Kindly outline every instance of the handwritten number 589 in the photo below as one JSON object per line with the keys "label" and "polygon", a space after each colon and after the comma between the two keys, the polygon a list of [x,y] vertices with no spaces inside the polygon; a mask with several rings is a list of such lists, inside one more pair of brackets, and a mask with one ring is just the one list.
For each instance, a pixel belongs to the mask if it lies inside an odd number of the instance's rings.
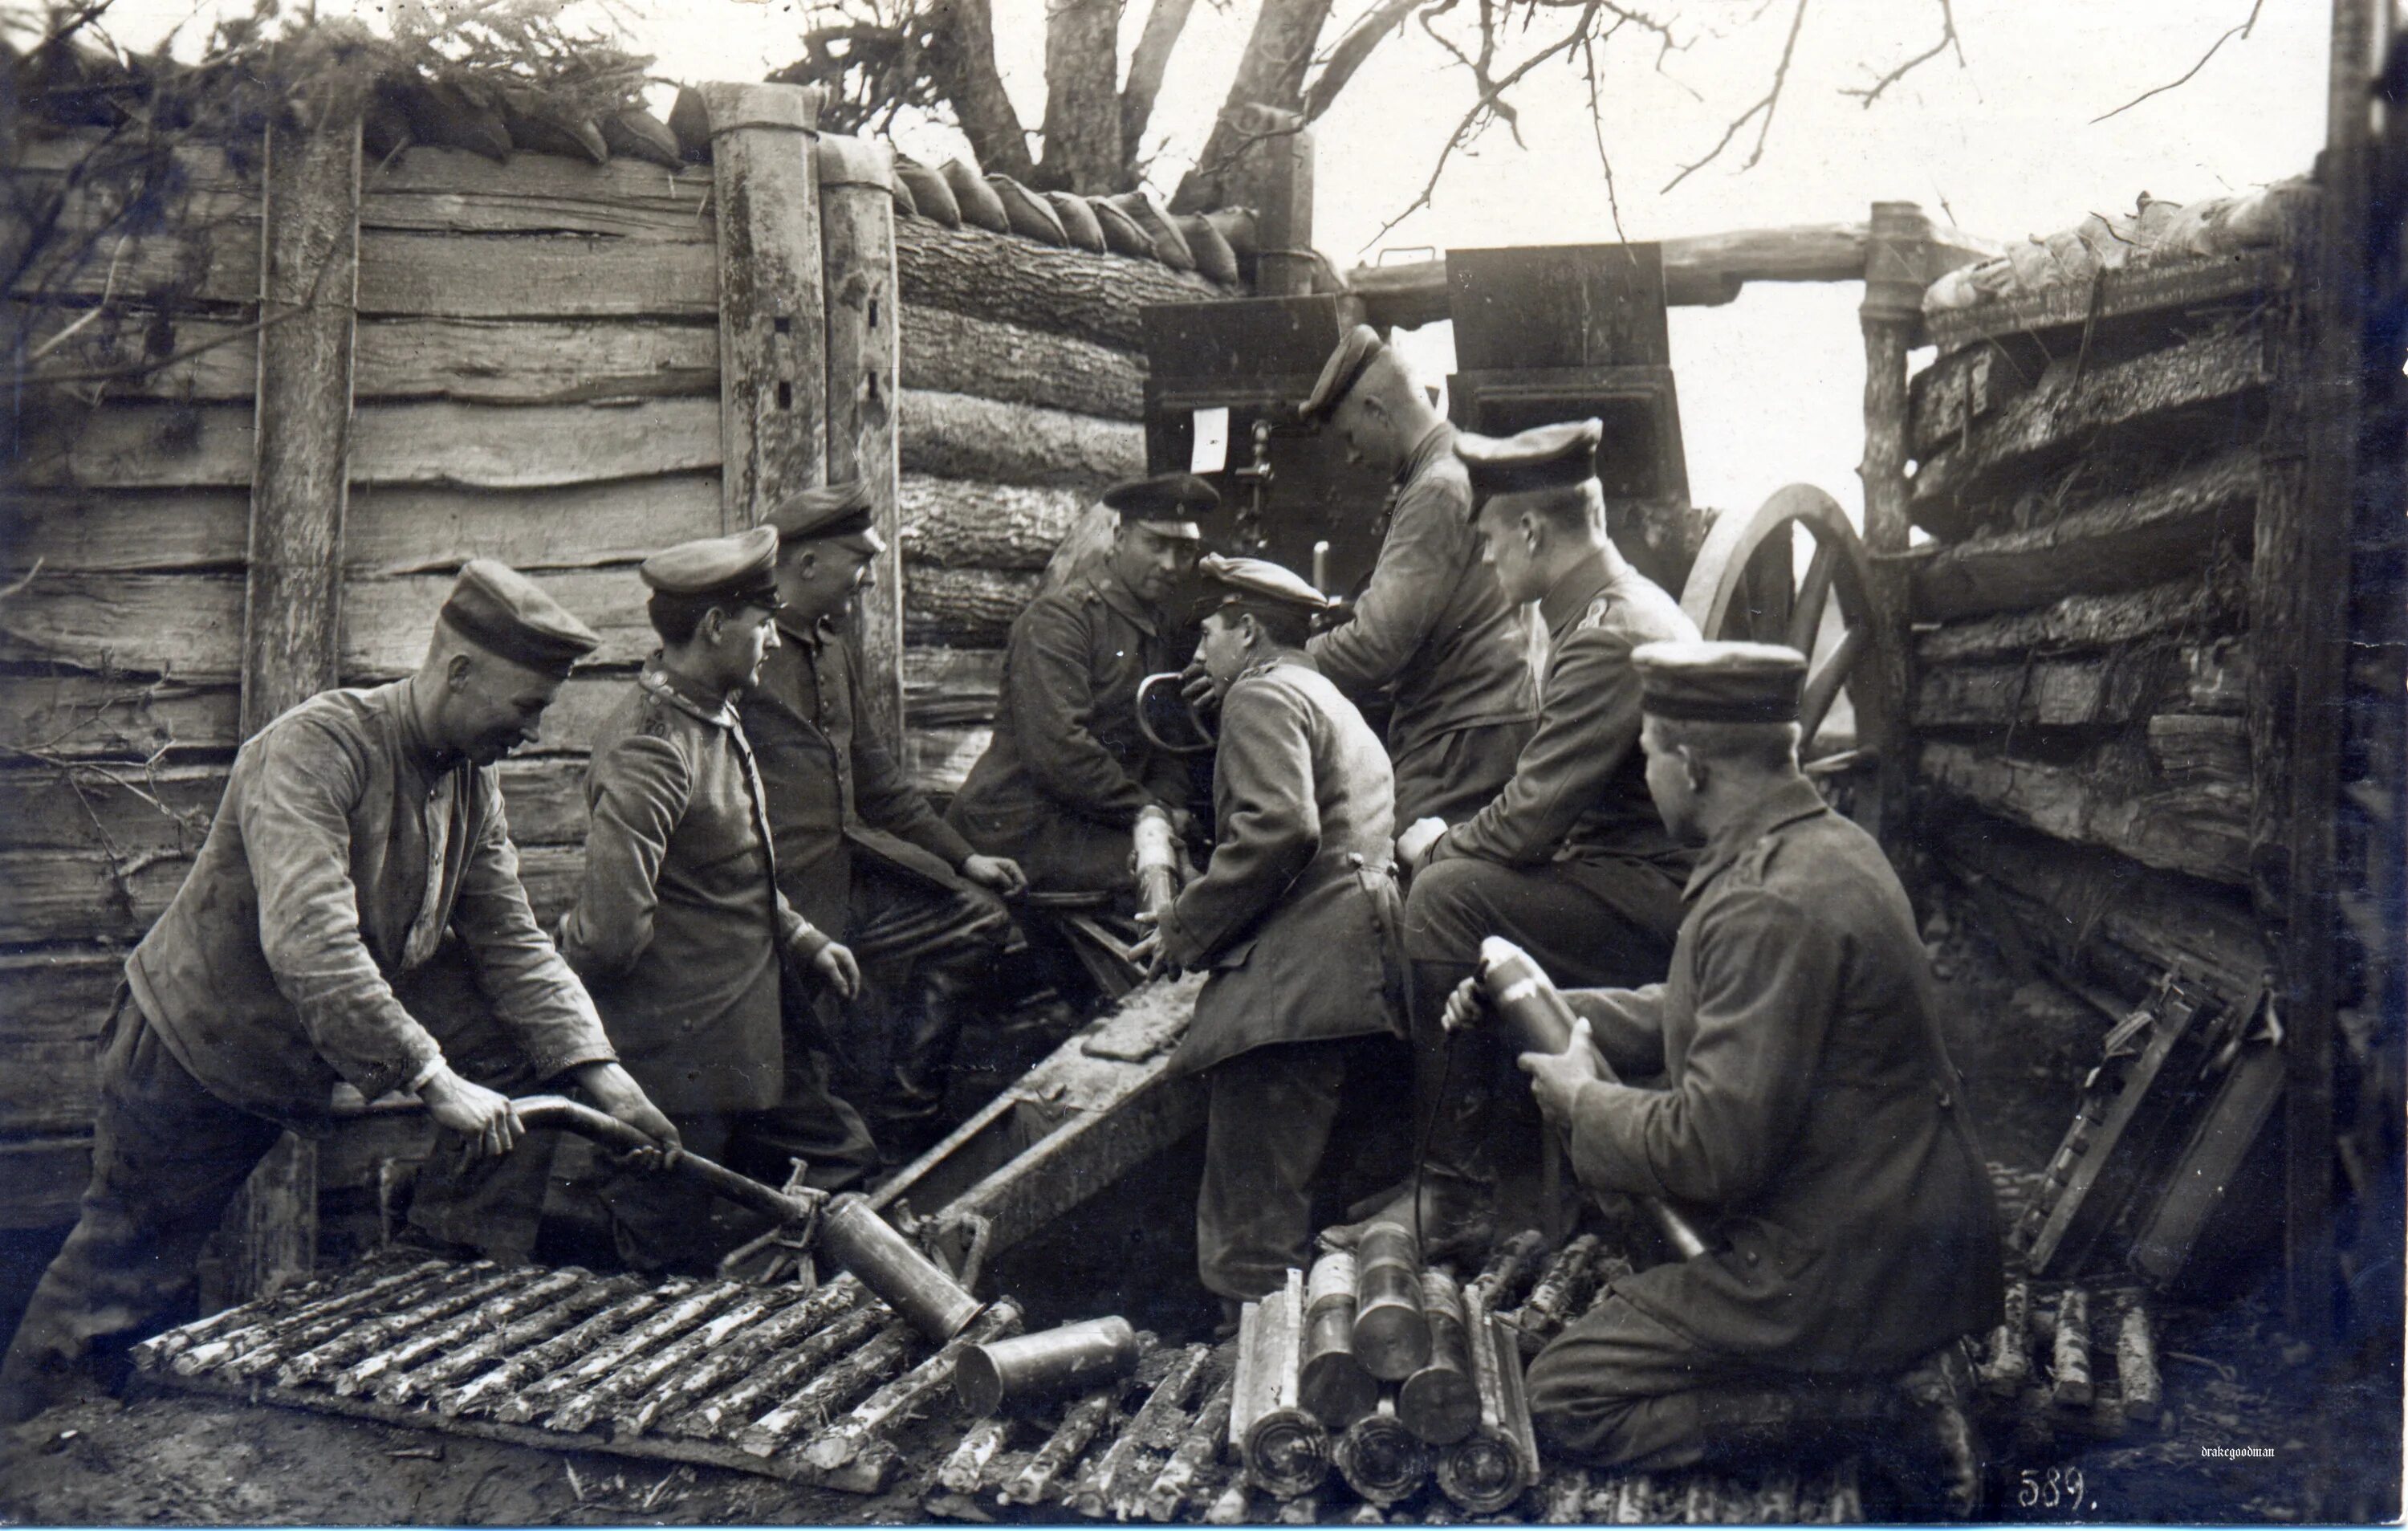
{"label": "handwritten number 589", "polygon": [[2086,1485],[2079,1467],[2052,1467],[2043,1471],[2028,1468],[2019,1469],[2018,1505],[2023,1508],[2080,1509],[2084,1504]]}

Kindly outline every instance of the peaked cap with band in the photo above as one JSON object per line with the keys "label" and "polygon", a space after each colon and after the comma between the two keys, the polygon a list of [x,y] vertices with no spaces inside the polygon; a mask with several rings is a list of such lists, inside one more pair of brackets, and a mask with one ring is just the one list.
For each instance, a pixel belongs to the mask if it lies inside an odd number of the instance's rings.
{"label": "peaked cap with band", "polygon": [[474,558],[464,565],[438,615],[439,623],[486,653],[538,672],[566,678],[576,661],[593,653],[603,642],[597,634],[525,576],[493,559]]}
{"label": "peaked cap with band", "polygon": [[1289,608],[1308,615],[1322,613],[1332,605],[1330,599],[1301,577],[1280,564],[1260,558],[1207,554],[1198,561],[1197,571],[1207,585],[1197,613],[1197,619],[1231,606],[1262,605]]}
{"label": "peaked cap with band", "polygon": [[1175,472],[1117,483],[1102,493],[1102,504],[1117,513],[1122,523],[1138,522],[1161,535],[1200,542],[1203,536],[1195,517],[1219,507],[1220,495],[1209,482],[1190,473]]}
{"label": "peaked cap with band", "polygon": [[1308,424],[1327,418],[1367,369],[1374,358],[1386,349],[1378,333],[1367,325],[1353,325],[1326,361],[1310,395],[1299,408],[1299,418]]}
{"label": "peaked cap with band", "polygon": [[688,541],[655,554],[639,565],[640,578],[659,596],[695,604],[720,603],[752,605],[773,612],[782,608],[773,575],[781,537],[766,524],[733,535]]}
{"label": "peaked cap with band", "polygon": [[1631,660],[1641,681],[1641,708],[1645,714],[1670,720],[1729,723],[1794,723],[1799,720],[1802,690],[1809,664],[1797,650],[1782,645],[1737,642],[1679,641],[1648,643],[1632,651]]}
{"label": "peaked cap with band", "polygon": [[1456,435],[1455,453],[1467,470],[1476,501],[1495,495],[1573,487],[1594,478],[1596,451],[1602,438],[1602,421],[1594,418],[1538,426],[1503,438],[1463,432]]}
{"label": "peaked cap with band", "polygon": [[872,557],[885,549],[885,542],[872,527],[872,501],[867,483],[854,479],[791,494],[759,524],[772,530],[783,545],[831,540]]}

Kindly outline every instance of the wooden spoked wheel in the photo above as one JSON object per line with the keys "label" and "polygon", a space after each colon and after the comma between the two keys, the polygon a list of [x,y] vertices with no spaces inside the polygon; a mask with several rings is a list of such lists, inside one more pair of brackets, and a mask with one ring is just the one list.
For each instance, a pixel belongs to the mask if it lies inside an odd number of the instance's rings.
{"label": "wooden spoked wheel", "polygon": [[[1680,603],[1705,638],[1788,644],[1809,657],[1810,669],[1801,709],[1802,740],[1810,746],[1855,668],[1871,653],[1876,637],[1870,599],[1870,567],[1862,542],[1837,502],[1821,490],[1801,483],[1776,491],[1753,515],[1718,517],[1697,556]],[[1836,596],[1841,622],[1837,635],[1827,632],[1827,615]],[[1812,551],[1800,571],[1797,553],[1801,534],[1811,541]]]}

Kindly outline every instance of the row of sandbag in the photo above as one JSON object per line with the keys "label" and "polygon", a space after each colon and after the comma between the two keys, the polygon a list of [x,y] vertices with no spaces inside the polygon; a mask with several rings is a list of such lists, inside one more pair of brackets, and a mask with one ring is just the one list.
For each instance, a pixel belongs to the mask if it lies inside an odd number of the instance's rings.
{"label": "row of sandbag", "polygon": [[1252,252],[1254,228],[1252,212],[1229,209],[1208,214],[1169,215],[1141,191],[1089,197],[1065,191],[1037,192],[1000,173],[982,176],[960,157],[933,169],[898,153],[894,193],[898,208],[950,227],[970,226],[1029,238],[1050,245],[1154,260],[1176,271],[1195,271],[1224,286],[1240,282],[1240,251]]}
{"label": "row of sandbag", "polygon": [[2099,273],[2145,268],[2232,254],[2278,243],[2315,197],[2314,185],[2299,177],[2234,195],[2183,204],[2140,195],[2133,212],[2111,218],[2093,213],[2075,226],[2044,237],[2035,236],[2002,255],[1946,273],[1928,288],[1923,304],[1927,315],[1965,310],[2026,295],[2089,283]]}

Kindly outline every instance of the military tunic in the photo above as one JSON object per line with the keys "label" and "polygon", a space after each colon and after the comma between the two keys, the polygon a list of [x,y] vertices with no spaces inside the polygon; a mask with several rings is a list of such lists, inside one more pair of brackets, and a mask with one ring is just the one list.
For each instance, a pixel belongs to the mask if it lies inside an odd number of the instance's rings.
{"label": "military tunic", "polygon": [[1945,1342],[1998,1322],[2003,1289],[1994,1196],[1957,1076],[1942,1040],[1927,960],[1906,896],[1876,844],[1799,781],[1781,787],[1710,845],[1686,887],[1687,907],[1667,982],[1643,989],[1567,992],[1618,1070],[1664,1075],[1658,1089],[1597,1081],[1583,1085],[1571,1105],[1571,1162],[1585,1187],[1656,1195],[1688,1212],[1708,1234],[1708,1253],[1615,1280],[1608,1301],[1550,1346],[1529,1371],[1532,1409],[1543,1431],[1584,1460],[1671,1466],[1698,1442],[1699,1401],[1678,1394],[1765,1373],[1820,1376],[1895,1373]]}
{"label": "military tunic", "polygon": [[1218,842],[1206,873],[1184,889],[1161,922],[1163,952],[1180,965],[1210,972],[1187,1033],[1172,1061],[1173,1071],[1211,1071],[1207,1166],[1198,1204],[1199,1259],[1204,1284],[1228,1298],[1257,1298],[1309,1253],[1311,1184],[1335,1121],[1350,1039],[1398,1033],[1402,994],[1391,846],[1393,782],[1384,752],[1357,710],[1298,653],[1251,668],[1229,686],[1222,701],[1214,790]]}
{"label": "military tunic", "polygon": [[951,805],[947,820],[982,852],[1016,859],[1038,891],[1113,891],[1129,886],[1130,834],[1139,812],[1151,803],[1182,809],[1189,794],[1182,762],[1150,748],[1137,726],[1133,701],[1144,676],[1175,667],[1157,615],[1100,559],[1059,590],[1041,595],[1012,623],[993,739]]}
{"label": "military tunic", "polygon": [[1524,622],[1483,561],[1468,475],[1453,453],[1454,428],[1440,421],[1412,449],[1399,469],[1384,541],[1352,620],[1312,640],[1309,648],[1324,676],[1357,697],[1393,687],[1387,743],[1398,785],[1397,823],[1402,828],[1426,816],[1458,820],[1490,802],[1505,785],[1533,724],[1535,707]]}
{"label": "military tunic", "polygon": [[[127,986],[103,1035],[93,1174],[78,1226],[42,1280],[9,1350],[5,1382],[12,1408],[38,1379],[71,1372],[93,1349],[113,1350],[142,1336],[189,1291],[200,1249],[236,1192],[283,1127],[322,1131],[338,1080],[372,1098],[411,1084],[437,1061],[491,1087],[530,1082],[615,1056],[591,1000],[529,912],[494,769],[437,755],[423,742],[406,683],[322,693],[273,720],[239,750],[209,830],[183,885],[127,962]],[[466,1006],[423,1003],[436,976]]]}

